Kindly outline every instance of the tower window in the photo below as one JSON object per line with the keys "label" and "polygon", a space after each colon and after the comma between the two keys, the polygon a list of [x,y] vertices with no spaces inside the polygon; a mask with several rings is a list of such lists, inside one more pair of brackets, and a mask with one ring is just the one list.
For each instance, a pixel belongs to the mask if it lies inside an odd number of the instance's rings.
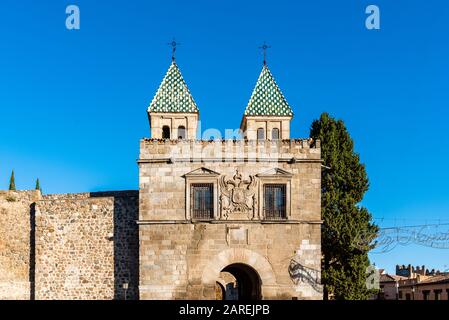
{"label": "tower window", "polygon": [[186,139],[186,128],[183,126],[179,126],[178,129],[178,139]]}
{"label": "tower window", "polygon": [[194,219],[213,219],[213,184],[204,183],[206,184],[191,184],[191,197],[192,215]]}
{"label": "tower window", "polygon": [[277,128],[273,128],[272,131],[272,140],[279,140],[279,129]]}
{"label": "tower window", "polygon": [[265,217],[268,219],[272,219],[279,220],[286,219],[286,184],[265,184],[264,187],[264,207]]}
{"label": "tower window", "polygon": [[259,128],[258,130],[257,128],[257,139],[260,140],[264,140],[265,138],[265,133],[263,128]]}
{"label": "tower window", "polygon": [[162,138],[165,139],[170,139],[170,130],[169,126],[163,126],[162,131]]}

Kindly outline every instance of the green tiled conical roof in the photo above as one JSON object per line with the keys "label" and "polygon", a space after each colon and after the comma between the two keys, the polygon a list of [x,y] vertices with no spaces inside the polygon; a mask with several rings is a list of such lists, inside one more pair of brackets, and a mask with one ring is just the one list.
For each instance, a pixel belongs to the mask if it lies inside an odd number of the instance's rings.
{"label": "green tiled conical roof", "polygon": [[246,116],[293,116],[293,113],[284,96],[275,81],[267,65],[264,65],[253,92],[244,114]]}
{"label": "green tiled conical roof", "polygon": [[169,68],[160,85],[160,86],[153,99],[148,110],[150,112],[175,113],[198,113],[199,111],[195,102],[187,86],[175,61],[173,61]]}

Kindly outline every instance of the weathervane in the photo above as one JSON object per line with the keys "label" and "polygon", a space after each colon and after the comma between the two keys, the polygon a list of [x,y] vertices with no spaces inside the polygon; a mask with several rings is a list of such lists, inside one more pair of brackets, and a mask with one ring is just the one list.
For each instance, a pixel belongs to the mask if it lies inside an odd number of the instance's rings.
{"label": "weathervane", "polygon": [[179,44],[180,45],[182,44],[177,42],[176,41],[174,37],[173,40],[170,42],[166,44],[172,47],[172,61],[175,61],[175,56],[176,48]]}
{"label": "weathervane", "polygon": [[271,46],[267,45],[265,41],[264,41],[263,45],[260,47],[259,48],[263,50],[264,58],[264,65],[266,65],[266,52],[268,48],[271,48]]}

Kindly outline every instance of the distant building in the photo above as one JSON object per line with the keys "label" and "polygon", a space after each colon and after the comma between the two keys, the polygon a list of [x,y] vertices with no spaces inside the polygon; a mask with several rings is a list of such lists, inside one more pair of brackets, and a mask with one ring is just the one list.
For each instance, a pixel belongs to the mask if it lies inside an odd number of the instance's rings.
{"label": "distant building", "polygon": [[382,300],[449,300],[449,273],[443,273],[439,271],[431,270],[426,269],[424,265],[420,267],[414,267],[410,265],[406,266],[402,265],[403,266],[396,265],[396,275],[389,275],[380,270],[380,290],[377,295],[377,299]]}
{"label": "distant building", "polygon": [[397,300],[398,298],[398,294],[399,280],[402,280],[407,278],[400,276],[396,275],[382,274],[381,272],[380,279],[380,291],[378,294],[377,298],[380,300]]}
{"label": "distant building", "polygon": [[425,268],[425,265],[419,266],[414,267],[409,264],[408,266],[402,265],[396,265],[396,275],[406,277],[414,277],[417,275],[428,276],[437,275],[441,273],[439,270],[432,269],[431,271]]}
{"label": "distant building", "polygon": [[401,280],[399,281],[399,285],[398,300],[449,300],[449,273],[437,275],[429,276],[419,276],[416,278]]}

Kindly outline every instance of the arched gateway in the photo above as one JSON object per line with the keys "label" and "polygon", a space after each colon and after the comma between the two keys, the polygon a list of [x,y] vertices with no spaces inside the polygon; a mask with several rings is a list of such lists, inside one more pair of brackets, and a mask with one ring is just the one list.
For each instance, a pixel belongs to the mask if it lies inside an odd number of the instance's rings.
{"label": "arched gateway", "polygon": [[[264,298],[264,288],[275,286],[276,282],[275,276],[272,267],[266,258],[254,251],[240,248],[235,248],[222,251],[217,255],[208,263],[203,272],[202,281],[203,286],[208,287],[214,285],[216,288],[216,298],[220,299],[235,300],[233,299],[244,300],[258,300]],[[229,280],[223,278],[227,278],[233,278]]]}
{"label": "arched gateway", "polygon": [[257,271],[250,266],[240,263],[235,263],[224,268],[220,274],[220,278],[216,283],[216,300],[261,300],[261,281]]}

